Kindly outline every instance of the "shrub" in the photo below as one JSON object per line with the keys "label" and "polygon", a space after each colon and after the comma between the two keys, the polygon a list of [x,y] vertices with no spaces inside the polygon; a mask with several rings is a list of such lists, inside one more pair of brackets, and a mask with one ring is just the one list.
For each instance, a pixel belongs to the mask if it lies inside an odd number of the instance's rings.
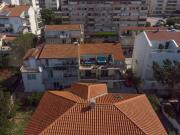
{"label": "shrub", "polygon": [[27,97],[27,103],[29,106],[36,107],[38,104],[43,94],[44,93],[38,93],[34,92],[36,93],[32,93],[32,95]]}
{"label": "shrub", "polygon": [[148,97],[148,98],[152,106],[155,111],[158,111],[160,107],[160,102],[157,96],[153,95],[149,96]]}
{"label": "shrub", "polygon": [[169,115],[168,116],[172,117],[170,118],[175,118],[176,114],[175,115],[175,111],[172,105],[165,105],[164,108],[165,113]]}

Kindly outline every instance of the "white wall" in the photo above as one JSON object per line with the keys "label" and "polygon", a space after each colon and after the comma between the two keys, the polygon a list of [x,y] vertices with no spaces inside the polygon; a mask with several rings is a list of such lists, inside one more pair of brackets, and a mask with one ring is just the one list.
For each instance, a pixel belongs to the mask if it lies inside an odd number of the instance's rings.
{"label": "white wall", "polygon": [[[22,77],[24,86],[25,88],[25,92],[29,92],[36,91],[38,92],[46,90],[45,89],[42,78],[42,73],[22,73]],[[34,80],[28,80],[27,75],[30,74],[35,74],[36,75],[36,79]]]}
{"label": "white wall", "polygon": [[148,41],[144,32],[140,33],[137,37],[136,35],[134,46],[133,53],[133,62],[132,66],[133,70],[138,77],[144,78],[145,76],[145,67],[147,66],[149,53],[150,48],[149,41]]}
{"label": "white wall", "polygon": [[[143,32],[136,36],[136,37],[134,45],[133,55],[133,59],[132,66],[133,70],[137,76],[141,78],[146,86],[149,87],[153,82],[154,81],[153,76],[153,68],[152,70],[153,61],[158,62],[160,65],[164,60],[168,59],[172,61],[177,60],[175,61],[180,61],[180,53],[177,52],[178,48],[180,51],[179,47],[176,47],[176,43],[175,42],[171,42],[174,44],[170,44],[170,49],[163,49],[161,52],[158,48],[157,50],[157,45],[160,43],[165,43],[165,41],[149,41],[148,37],[147,37],[145,32]],[[156,85],[156,86],[160,87],[157,85]],[[146,85],[147,84],[149,85]]]}
{"label": "white wall", "polygon": [[37,20],[36,15],[34,8],[30,6],[29,10],[28,11],[29,17],[29,21],[31,26],[31,30],[33,34],[37,35],[38,26],[37,22],[38,24]]}
{"label": "white wall", "polygon": [[11,24],[13,28],[14,31],[12,32],[17,33],[21,30],[19,29],[22,28],[23,26],[21,19],[22,18],[16,17],[9,17],[9,24]]}

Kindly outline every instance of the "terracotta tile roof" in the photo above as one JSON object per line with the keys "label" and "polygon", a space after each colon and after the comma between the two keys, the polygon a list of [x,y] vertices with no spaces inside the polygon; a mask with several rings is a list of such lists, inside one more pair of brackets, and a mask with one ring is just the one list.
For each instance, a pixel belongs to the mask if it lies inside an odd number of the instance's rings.
{"label": "terracotta tile roof", "polygon": [[[142,96],[138,96],[123,102],[120,102],[115,104],[117,107],[119,109],[141,129],[142,129],[145,134],[148,135],[165,135],[166,133],[164,129],[160,123],[160,120],[159,120],[150,103],[145,95],[140,95]],[[156,129],[157,130],[152,130],[152,129]],[[137,113],[134,113],[135,112]]]}
{"label": "terracotta tile roof", "polygon": [[76,31],[80,31],[81,29],[80,24],[65,24],[61,25],[46,25],[45,27],[45,31],[70,31],[68,30]]}
{"label": "terracotta tile roof", "polygon": [[0,35],[0,39],[7,41],[12,41],[16,39],[16,36],[9,35],[1,34]]}
{"label": "terracotta tile roof", "polygon": [[[61,44],[45,45],[39,58],[78,58],[80,54],[81,55],[97,55],[108,54],[106,55],[112,54],[114,59],[117,60],[124,61],[124,59],[125,59],[120,45],[119,44],[109,43],[100,43],[98,44],[82,44],[78,46],[79,45],[65,44]],[[79,47],[79,52],[78,50]]]}
{"label": "terracotta tile roof", "polygon": [[36,110],[29,124],[28,123],[28,128],[24,131],[24,135],[37,135],[39,134],[52,123],[59,117],[62,115],[70,108],[76,103],[72,101],[57,95],[53,94],[50,92],[46,92],[42,98],[42,99],[39,104],[39,105]]}
{"label": "terracotta tile roof", "polygon": [[108,54],[106,55],[112,54],[114,59],[117,60],[118,60],[124,61],[125,60],[122,49],[120,44],[112,43],[98,43],[94,44],[82,44],[80,47],[80,51],[81,55],[88,55],[86,54],[95,55]]}
{"label": "terracotta tile roof", "polygon": [[[145,95],[131,94],[122,94],[118,93],[114,94],[110,93],[108,94],[106,90],[104,90],[104,84],[99,85],[98,83],[95,88],[95,84],[87,84],[79,83],[74,85],[70,88],[63,91],[54,91],[46,92],[41,100],[39,105],[32,117],[30,122],[24,131],[24,135],[88,135],[167,135],[167,134]],[[87,93],[93,93],[91,97],[87,98]],[[90,99],[94,99],[94,105],[90,104]],[[95,89],[99,91],[101,92],[96,92]]]}
{"label": "terracotta tile roof", "polygon": [[25,60],[31,57],[35,58],[36,60],[38,58],[42,50],[42,48],[40,47],[38,48],[32,48],[28,50],[23,58],[23,60]]}
{"label": "terracotta tile roof", "polygon": [[1,34],[0,35],[0,40],[4,39],[6,36],[7,35]]}
{"label": "terracotta tile roof", "polygon": [[147,36],[148,36],[149,40],[161,40],[162,41],[175,40],[175,41],[180,48],[180,32],[165,31],[160,31],[158,32],[146,32]]}
{"label": "terracotta tile roof", "polygon": [[0,12],[7,12],[8,14],[8,16],[13,17],[20,17],[20,15],[25,11],[29,11],[27,10],[31,7],[27,5],[17,5],[9,6],[11,5],[6,5]]}
{"label": "terracotta tile roof", "polygon": [[143,27],[131,26],[127,26],[129,27],[124,27],[119,30],[122,31],[129,31],[127,30],[138,31],[138,30],[141,31],[155,31],[159,29],[160,30],[169,30],[165,27]]}
{"label": "terracotta tile roof", "polygon": [[39,58],[78,58],[78,46],[76,45],[71,45],[67,44],[57,45],[53,44],[55,45],[45,45],[41,53]]}
{"label": "terracotta tile roof", "polygon": [[90,99],[90,98],[99,96],[103,94],[107,94],[107,86],[104,84],[100,84],[84,83],[77,83],[73,85],[71,91],[73,93],[79,96],[84,99]]}
{"label": "terracotta tile roof", "polygon": [[10,36],[6,35],[7,36],[3,39],[6,41],[12,41],[16,39],[18,37],[14,36]]}

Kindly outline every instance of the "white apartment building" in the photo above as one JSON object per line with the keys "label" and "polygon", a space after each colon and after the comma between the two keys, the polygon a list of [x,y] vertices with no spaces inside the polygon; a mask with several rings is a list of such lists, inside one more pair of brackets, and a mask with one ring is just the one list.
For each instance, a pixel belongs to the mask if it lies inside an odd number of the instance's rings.
{"label": "white apartment building", "polygon": [[180,15],[180,0],[150,0],[150,4],[149,13],[151,16],[173,16],[171,15],[175,16]]}
{"label": "white apartment building", "polygon": [[180,61],[180,32],[166,31],[160,31],[152,32],[148,31],[150,32],[143,32],[136,36],[133,53],[133,70],[137,76],[138,76],[143,80],[145,88],[154,88],[159,86],[156,82],[153,77],[153,71],[152,69],[153,61],[157,62],[161,65],[162,61],[168,59],[172,61]]}
{"label": "white apartment building", "polygon": [[60,4],[61,0],[32,0],[31,2],[34,8],[35,7],[42,9],[45,8],[47,9],[58,10],[59,10],[60,6]]}
{"label": "white apartment building", "polygon": [[83,25],[75,24],[68,24],[64,25],[46,25],[44,31],[44,35],[46,43],[51,44],[70,44],[75,42],[79,43],[83,43],[84,41],[84,30]]}
{"label": "white apartment building", "polygon": [[146,22],[147,14],[148,10],[146,0],[117,0],[119,1],[113,0],[103,0],[105,1],[93,0],[89,1],[85,0],[70,0],[61,5],[63,23],[72,23],[84,24],[85,29],[86,33],[95,34],[98,32],[106,31],[111,32],[118,32],[118,27],[131,26],[135,26],[139,25],[143,26]]}
{"label": "white apartment building", "polygon": [[60,89],[68,87],[72,84],[77,81],[92,82],[103,82],[108,84],[109,88],[115,88],[120,87],[123,80],[122,76],[125,67],[124,62],[124,58],[120,44],[100,44],[86,44],[76,45],[72,44],[52,45],[46,45],[42,48],[34,48],[29,50],[24,57],[24,61],[23,65],[20,70],[21,70],[25,91],[42,91],[46,89]]}
{"label": "white apartment building", "polygon": [[36,13],[33,7],[32,6],[22,5],[7,5],[6,3],[2,3],[0,6],[0,32],[3,33],[13,34],[17,34],[21,32],[30,32],[36,35],[39,35],[41,32],[40,24],[41,22]]}
{"label": "white apartment building", "polygon": [[4,2],[8,4],[15,5],[29,4],[31,3],[30,0],[2,0],[2,2]]}

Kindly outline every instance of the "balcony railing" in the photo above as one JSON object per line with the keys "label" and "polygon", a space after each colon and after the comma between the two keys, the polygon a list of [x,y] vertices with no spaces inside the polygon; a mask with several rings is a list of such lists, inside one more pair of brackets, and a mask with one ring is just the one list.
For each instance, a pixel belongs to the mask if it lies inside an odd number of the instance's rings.
{"label": "balcony railing", "polygon": [[159,53],[163,52],[170,53],[174,53],[176,51],[173,49],[153,49],[152,52],[155,53],[153,52]]}

